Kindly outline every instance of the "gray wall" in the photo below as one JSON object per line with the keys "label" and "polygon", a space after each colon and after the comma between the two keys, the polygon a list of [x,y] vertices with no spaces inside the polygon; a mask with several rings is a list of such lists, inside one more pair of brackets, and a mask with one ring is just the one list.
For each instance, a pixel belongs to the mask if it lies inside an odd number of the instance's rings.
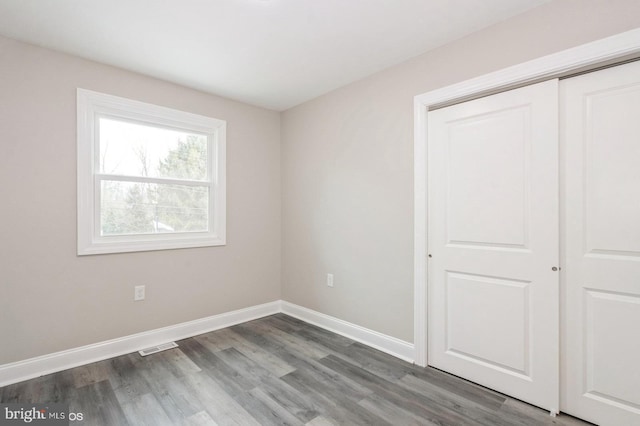
{"label": "gray wall", "polygon": [[[557,0],[539,8],[279,114],[74,57],[0,38],[0,342],[0,364],[71,348],[280,299],[284,299],[410,342],[413,338],[413,223],[412,99],[414,95],[619,32],[640,26],[640,2],[636,0]],[[227,246],[220,247],[77,257],[76,252],[76,147],[75,94],[79,87],[228,120]],[[147,285],[147,301],[133,303],[133,285]],[[327,272],[335,274],[335,288],[327,288],[325,281]]]}
{"label": "gray wall", "polygon": [[[404,340],[413,342],[413,96],[441,87],[640,26],[640,0],[557,0],[526,13],[289,110],[282,115],[282,135],[283,299]],[[335,273],[335,288],[326,287],[326,273]]]}
{"label": "gray wall", "polygon": [[[97,342],[280,299],[281,270],[280,247],[280,117],[278,113],[213,96],[143,76],[6,39],[0,38],[0,343],[0,364]],[[76,252],[76,87],[93,90],[227,120],[227,246],[219,247],[77,257]],[[146,284],[147,296],[144,302],[133,302],[133,285]]]}

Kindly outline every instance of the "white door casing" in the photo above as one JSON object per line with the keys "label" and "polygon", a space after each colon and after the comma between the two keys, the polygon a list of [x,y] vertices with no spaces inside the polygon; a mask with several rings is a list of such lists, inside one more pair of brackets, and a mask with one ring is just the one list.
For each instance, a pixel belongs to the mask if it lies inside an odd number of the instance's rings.
{"label": "white door casing", "polygon": [[431,365],[555,412],[559,411],[559,301],[558,272],[551,269],[558,266],[558,81],[550,80],[545,82],[474,100],[428,113],[428,245],[429,249],[428,358]]}
{"label": "white door casing", "polygon": [[[416,96],[414,102],[414,284],[415,291],[414,332],[415,362],[423,367],[429,364],[427,346],[429,324],[427,320],[428,299],[427,290],[427,207],[430,201],[427,191],[427,147],[431,142],[427,131],[429,127],[428,112],[434,106],[460,101],[492,92],[502,91],[530,82],[566,75],[579,70],[640,55],[640,28],[638,28],[537,59]],[[561,408],[578,416],[594,419],[587,414],[578,411],[585,401],[606,403],[612,410],[615,406],[631,414],[633,406],[616,396],[617,390],[607,397],[597,393],[607,389],[602,386],[590,395],[581,390],[582,383],[573,385],[581,404],[567,400],[567,383],[571,378],[580,376],[584,363],[579,367],[566,354],[566,345],[564,345],[562,355],[562,394]],[[629,335],[627,342],[633,342],[635,318],[633,314],[625,318],[618,318],[617,322],[624,322]],[[624,298],[625,294],[614,293],[612,297],[628,308],[636,297]],[[598,302],[603,302],[597,308],[591,299],[591,312],[597,312],[599,308],[604,308],[611,295],[604,295]],[[635,404],[633,400],[638,388],[635,379],[631,382],[631,393],[625,398]],[[625,367],[617,373],[624,376],[637,373],[637,369]],[[614,415],[600,421],[602,425],[617,424]],[[635,416],[630,422],[625,419],[622,424],[640,423]],[[626,346],[619,349],[634,358],[631,353]],[[599,384],[595,376],[596,372],[592,370],[592,383]],[[600,358],[601,354],[594,352],[590,361]],[[561,328],[562,336],[566,336],[566,323]],[[563,310],[565,320],[572,321]],[[563,184],[560,190],[564,192],[567,185]],[[562,237],[565,242],[567,232],[563,232]],[[600,335],[606,335],[608,331],[603,331]],[[570,341],[563,340],[567,345]]]}
{"label": "white door casing", "polygon": [[428,365],[427,354],[427,234],[427,163],[426,153],[429,142],[427,135],[428,121],[426,112],[435,106],[480,96],[487,93],[501,91],[533,82],[566,75],[576,71],[640,55],[640,28],[632,30],[574,47],[467,80],[414,96],[414,353],[414,358],[417,365],[424,366]]}
{"label": "white door casing", "polygon": [[640,62],[636,62],[561,81],[561,100],[562,158],[564,174],[563,197],[564,282],[562,336],[562,410],[602,425],[621,425],[640,424]]}

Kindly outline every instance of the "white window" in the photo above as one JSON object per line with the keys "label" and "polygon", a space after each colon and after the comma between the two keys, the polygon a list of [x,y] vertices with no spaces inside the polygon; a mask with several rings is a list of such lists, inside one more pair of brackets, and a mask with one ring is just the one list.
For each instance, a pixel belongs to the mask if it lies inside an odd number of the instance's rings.
{"label": "white window", "polygon": [[90,91],[78,89],[77,97],[78,139],[78,255],[225,245],[225,121]]}

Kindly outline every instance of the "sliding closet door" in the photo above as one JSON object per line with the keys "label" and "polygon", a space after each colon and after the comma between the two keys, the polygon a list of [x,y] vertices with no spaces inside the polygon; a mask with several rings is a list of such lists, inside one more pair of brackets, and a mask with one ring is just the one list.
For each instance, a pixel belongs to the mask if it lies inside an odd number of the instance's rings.
{"label": "sliding closet door", "polygon": [[555,412],[559,409],[559,365],[558,178],[558,82],[554,80],[436,110],[428,114],[428,247],[429,253],[428,360],[431,365]]}
{"label": "sliding closet door", "polygon": [[640,63],[632,63],[566,80],[561,83],[563,151],[565,176],[564,194],[565,206],[564,240],[566,249],[563,274],[565,286],[563,317],[562,408],[567,412],[602,425],[640,425]]}

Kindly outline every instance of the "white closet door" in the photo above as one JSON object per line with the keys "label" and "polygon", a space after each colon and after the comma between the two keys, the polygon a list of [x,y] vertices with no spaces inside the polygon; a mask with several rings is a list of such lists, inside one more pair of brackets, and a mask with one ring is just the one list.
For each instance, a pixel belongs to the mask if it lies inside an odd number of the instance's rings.
{"label": "white closet door", "polygon": [[562,407],[566,412],[602,425],[640,425],[640,63],[632,63],[566,80],[561,83],[563,141],[565,233],[564,239],[566,248],[563,275],[565,286],[563,306]]}
{"label": "white closet door", "polygon": [[554,80],[436,110],[428,114],[428,245],[429,249],[428,362],[433,366],[555,412],[559,410],[559,273],[551,269],[558,266],[558,82]]}

